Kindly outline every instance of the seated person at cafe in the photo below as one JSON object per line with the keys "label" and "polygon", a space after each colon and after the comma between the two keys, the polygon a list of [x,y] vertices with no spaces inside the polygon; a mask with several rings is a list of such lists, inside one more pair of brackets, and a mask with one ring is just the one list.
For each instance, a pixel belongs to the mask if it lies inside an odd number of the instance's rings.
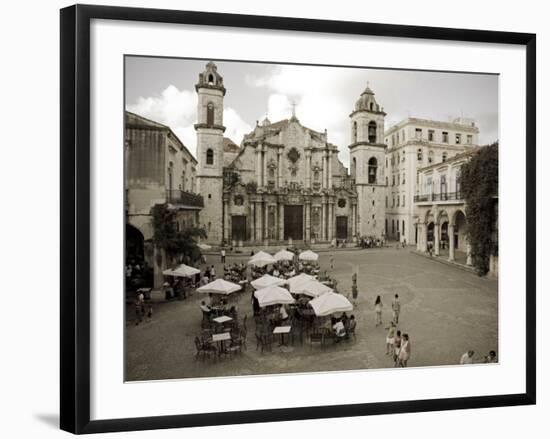
{"label": "seated person at cafe", "polygon": [[280,307],[279,311],[280,315],[280,319],[283,320],[283,321],[288,319],[288,314],[284,305],[282,304]]}
{"label": "seated person at cafe", "polygon": [[273,276],[277,277],[280,276],[280,273],[277,267],[275,267],[273,271]]}
{"label": "seated person at cafe", "polygon": [[201,301],[200,309],[205,313],[208,314],[210,314],[212,310],[211,310],[210,306],[209,306],[204,302],[206,301]]}

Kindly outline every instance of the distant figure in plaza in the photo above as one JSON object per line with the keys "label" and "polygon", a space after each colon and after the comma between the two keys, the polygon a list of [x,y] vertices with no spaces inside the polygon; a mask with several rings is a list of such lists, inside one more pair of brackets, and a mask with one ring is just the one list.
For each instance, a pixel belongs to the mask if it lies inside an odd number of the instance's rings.
{"label": "distant figure in plaza", "polygon": [[399,355],[401,347],[402,342],[401,331],[397,330],[394,337],[394,345],[393,356],[394,366],[398,368],[399,362]]}
{"label": "distant figure in plaza", "polygon": [[388,330],[386,337],[386,355],[392,355],[394,351],[394,343],[395,339],[396,327],[395,323],[391,320],[389,327],[385,328]]}
{"label": "distant figure in plaza", "polygon": [[334,257],[335,256],[331,255],[329,260],[330,262],[330,267],[332,271],[334,268]]}
{"label": "distant figure in plaza", "polygon": [[473,350],[469,350],[461,356],[460,363],[462,365],[469,364],[473,364],[474,360],[473,362],[474,351]]}
{"label": "distant figure in plaza", "polygon": [[496,363],[498,362],[496,352],[493,350],[491,350],[488,355],[484,358],[484,362],[487,363]]}
{"label": "distant figure in plaza", "polygon": [[136,299],[135,304],[135,308],[136,320],[135,324],[136,326],[140,323],[141,323],[143,317],[142,306],[141,301],[140,303],[139,299]]}
{"label": "distant figure in plaza", "polygon": [[147,322],[151,322],[153,313],[153,308],[151,304],[148,305],[147,316]]}
{"label": "distant figure in plaza", "polygon": [[401,307],[400,303],[399,296],[398,294],[395,294],[394,298],[392,301],[392,313],[393,321],[397,324],[399,323],[400,307]]}
{"label": "distant figure in plaza", "polygon": [[411,352],[411,345],[408,334],[403,334],[402,344],[400,349],[399,356],[399,366],[402,367],[407,367],[407,363],[410,358]]}
{"label": "distant figure in plaza", "polygon": [[210,277],[212,280],[212,281],[216,280],[216,274],[215,269],[213,264],[210,269]]}
{"label": "distant figure in plaza", "polygon": [[380,295],[379,294],[376,298],[374,306],[376,315],[376,326],[378,326],[382,324],[382,310],[383,306]]}
{"label": "distant figure in plaza", "polygon": [[226,252],[224,248],[222,248],[221,251],[221,263],[224,264],[225,264],[226,256]]}
{"label": "distant figure in plaza", "polygon": [[355,304],[356,301],[358,296],[357,279],[357,274],[355,271],[352,276],[352,297]]}

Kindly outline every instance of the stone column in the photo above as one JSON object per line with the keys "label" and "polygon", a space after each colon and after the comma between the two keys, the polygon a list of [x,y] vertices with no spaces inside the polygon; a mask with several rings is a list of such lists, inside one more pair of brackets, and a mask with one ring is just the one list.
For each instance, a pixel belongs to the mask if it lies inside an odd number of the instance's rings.
{"label": "stone column", "polygon": [[250,222],[251,232],[250,237],[251,241],[255,241],[256,239],[256,218],[255,201],[250,201]]}
{"label": "stone column", "polygon": [[328,188],[331,189],[332,189],[332,153],[333,152],[329,151],[328,156]]}
{"label": "stone column", "polygon": [[263,237],[263,217],[262,202],[260,201],[256,201],[256,240],[260,242],[262,241]]}
{"label": "stone column", "polygon": [[262,157],[261,146],[257,144],[255,152],[256,158],[256,180],[258,187],[262,187],[261,175],[262,177]]}
{"label": "stone column", "polygon": [[333,218],[334,206],[332,200],[331,200],[327,206],[328,208],[328,234],[327,238],[329,242],[330,241],[332,240],[334,236],[333,231]]}
{"label": "stone column", "polygon": [[326,207],[327,207],[326,203],[323,199],[322,201],[321,212],[321,229],[320,238],[323,242],[327,240],[326,233],[326,211],[327,211]]}
{"label": "stone column", "polygon": [[471,247],[470,243],[468,242],[466,246],[466,255],[467,253],[466,260],[466,265],[468,266],[472,266],[472,262]]}
{"label": "stone column", "polygon": [[351,225],[351,230],[352,238],[355,237],[356,233],[356,204],[352,204],[352,208],[351,219],[352,220]]}
{"label": "stone column", "polygon": [[440,243],[439,230],[440,228],[439,223],[434,223],[434,254],[437,256],[439,256],[440,252]]}
{"label": "stone column", "polygon": [[322,161],[322,187],[324,190],[327,186],[327,177],[326,177],[328,172],[327,167],[326,154],[327,153],[323,152]]}
{"label": "stone column", "polygon": [[306,162],[305,167],[306,165],[305,180],[306,178],[305,184],[306,188],[311,188],[311,150],[307,149],[305,152],[306,156]]}
{"label": "stone column", "polygon": [[282,186],[283,182],[282,181],[282,153],[283,149],[279,148],[277,154],[277,188],[283,187]]}
{"label": "stone column", "polygon": [[311,238],[311,201],[307,199],[305,206],[305,240],[309,242]]}
{"label": "stone column", "polygon": [[421,225],[420,223],[416,223],[416,249],[417,251],[421,251],[421,244],[422,230]]}
{"label": "stone column", "polygon": [[449,242],[449,255],[448,260],[450,261],[454,261],[455,259],[455,239],[454,235],[455,229],[455,225],[453,224],[449,224],[448,226]]}
{"label": "stone column", "polygon": [[264,202],[263,211],[264,212],[263,219],[263,228],[264,232],[263,236],[264,240],[264,244],[268,245],[269,235],[269,209],[268,202],[266,201]]}
{"label": "stone column", "polygon": [[284,240],[284,204],[280,201],[278,206],[279,208],[279,240],[282,241]]}

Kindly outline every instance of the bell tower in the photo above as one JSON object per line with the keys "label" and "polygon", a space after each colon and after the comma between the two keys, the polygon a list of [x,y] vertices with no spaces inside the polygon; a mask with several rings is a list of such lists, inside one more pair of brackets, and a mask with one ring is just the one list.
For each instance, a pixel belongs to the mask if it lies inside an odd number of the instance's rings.
{"label": "bell tower", "polygon": [[217,67],[213,62],[209,62],[203,72],[199,74],[199,79],[195,87],[198,96],[197,117],[197,122],[194,126],[197,134],[197,189],[204,199],[204,207],[200,214],[200,224],[206,229],[208,236],[207,241],[216,244],[221,243],[223,222],[222,212],[223,198],[223,134],[225,130],[223,123],[223,101],[226,91],[223,82],[223,77],[217,72]]}
{"label": "bell tower", "polygon": [[350,115],[351,127],[351,142],[349,146],[350,152],[351,168],[353,172],[358,196],[358,233],[362,236],[370,236],[381,237],[385,227],[385,197],[386,193],[384,172],[385,154],[386,146],[383,141],[385,116],[386,114],[376,101],[374,93],[368,85],[360,96],[355,105],[354,109]]}

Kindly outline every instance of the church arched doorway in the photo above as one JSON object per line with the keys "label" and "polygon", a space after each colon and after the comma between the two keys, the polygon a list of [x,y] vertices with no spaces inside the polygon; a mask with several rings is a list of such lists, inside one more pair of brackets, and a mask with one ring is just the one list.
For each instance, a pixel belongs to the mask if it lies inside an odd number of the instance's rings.
{"label": "church arched doorway", "polygon": [[137,263],[143,266],[144,256],[144,237],[141,231],[132,225],[130,224],[126,224],[126,264],[130,263],[133,265]]}
{"label": "church arched doorway", "polygon": [[466,251],[467,246],[466,237],[466,218],[463,212],[460,209],[455,215],[454,240],[455,250]]}

